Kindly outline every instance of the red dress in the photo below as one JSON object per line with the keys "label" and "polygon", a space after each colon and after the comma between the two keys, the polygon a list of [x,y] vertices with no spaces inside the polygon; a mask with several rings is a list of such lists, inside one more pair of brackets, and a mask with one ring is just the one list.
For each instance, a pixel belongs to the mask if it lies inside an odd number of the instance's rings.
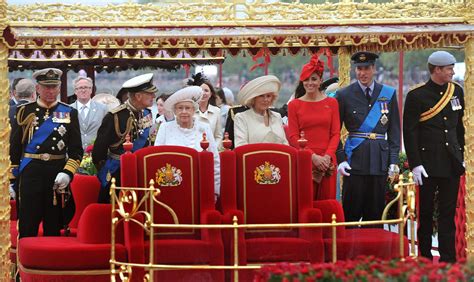
{"label": "red dress", "polygon": [[[313,153],[323,156],[327,154],[331,157],[333,164],[337,167],[336,157],[335,154],[340,138],[340,124],[339,109],[337,99],[328,97],[320,101],[315,102],[305,101],[299,99],[295,99],[290,102],[288,106],[288,128],[289,142],[294,147],[299,149],[297,140],[300,138],[300,132],[304,131],[306,140],[308,140],[307,147],[313,151]],[[323,177],[322,181],[318,184],[314,181],[315,189],[315,200],[332,199],[336,199],[336,183],[337,171],[334,171],[333,176]]]}

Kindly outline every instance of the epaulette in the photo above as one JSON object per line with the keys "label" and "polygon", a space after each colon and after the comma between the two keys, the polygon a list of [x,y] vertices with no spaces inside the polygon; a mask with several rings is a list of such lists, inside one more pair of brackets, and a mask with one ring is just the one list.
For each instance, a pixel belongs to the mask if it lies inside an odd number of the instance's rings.
{"label": "epaulette", "polygon": [[409,88],[408,92],[412,91],[425,85],[426,83],[424,82],[422,83],[420,83],[415,85],[410,88]]}
{"label": "epaulette", "polygon": [[114,114],[120,112],[122,110],[127,108],[125,104],[120,104],[122,105],[118,106],[117,107],[110,110],[110,113]]}
{"label": "epaulette", "polygon": [[30,104],[34,103],[36,101],[32,101],[22,104],[18,105],[17,103],[17,108],[23,107]]}
{"label": "epaulette", "polygon": [[61,101],[59,101],[57,102],[65,106],[70,107],[72,108],[73,107],[68,104]]}
{"label": "epaulette", "polygon": [[463,86],[457,82],[453,81],[451,81],[453,84],[457,85],[463,89]]}

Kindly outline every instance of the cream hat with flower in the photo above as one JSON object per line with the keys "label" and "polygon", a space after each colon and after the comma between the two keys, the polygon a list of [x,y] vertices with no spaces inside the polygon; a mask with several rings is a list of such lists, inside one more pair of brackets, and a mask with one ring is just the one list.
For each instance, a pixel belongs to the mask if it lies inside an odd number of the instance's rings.
{"label": "cream hat with flower", "polygon": [[202,97],[203,91],[201,87],[199,86],[189,86],[179,90],[173,94],[165,101],[164,106],[167,111],[173,111],[176,103],[188,101],[193,103],[195,108],[196,108],[198,104]]}
{"label": "cream hat with flower", "polygon": [[256,97],[264,94],[271,93],[275,96],[274,101],[278,99],[279,93],[281,87],[281,83],[277,77],[273,75],[265,75],[267,76],[262,76],[254,79],[250,81],[241,88],[237,96],[238,102],[242,105],[251,106],[252,100]]}

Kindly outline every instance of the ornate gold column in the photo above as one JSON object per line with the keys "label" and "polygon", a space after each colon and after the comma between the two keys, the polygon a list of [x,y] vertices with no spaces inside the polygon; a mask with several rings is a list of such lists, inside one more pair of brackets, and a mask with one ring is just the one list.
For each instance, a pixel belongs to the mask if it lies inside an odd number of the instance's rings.
{"label": "ornate gold column", "polygon": [[466,176],[466,196],[465,200],[466,202],[467,230],[466,234],[467,248],[467,259],[474,259],[474,38],[471,37],[465,45],[465,60],[466,68],[464,89],[465,95],[465,112],[464,121],[466,132],[465,137],[466,143],[465,148]]}
{"label": "ornate gold column", "polygon": [[[8,53],[8,47],[0,40],[0,173],[1,177],[0,182],[0,257],[1,261],[0,268],[0,281],[9,281],[10,277],[10,266],[11,264],[9,256],[10,246],[10,215],[9,194],[8,190],[9,184],[8,173],[10,164],[9,157],[9,138],[10,128],[8,119],[9,101],[8,61],[7,63]],[[7,7],[6,0],[0,0],[0,31],[3,31],[7,27],[6,11]]]}
{"label": "ornate gold column", "polygon": [[339,86],[343,87],[349,85],[350,83],[350,57],[351,55],[348,47],[340,47],[338,50],[339,71]]}

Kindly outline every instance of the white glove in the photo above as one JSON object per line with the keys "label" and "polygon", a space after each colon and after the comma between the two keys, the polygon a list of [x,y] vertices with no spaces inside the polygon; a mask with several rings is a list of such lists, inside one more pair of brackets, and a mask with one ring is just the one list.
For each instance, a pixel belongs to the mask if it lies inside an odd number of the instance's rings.
{"label": "white glove", "polygon": [[55,184],[57,184],[58,185],[60,189],[64,189],[69,184],[70,180],[70,176],[68,174],[61,172],[59,172],[55,180]]}
{"label": "white glove", "polygon": [[346,171],[349,170],[351,170],[351,168],[347,161],[345,161],[341,163],[338,166],[338,172],[342,174],[344,176],[350,176],[350,173]]}
{"label": "white glove", "polygon": [[423,185],[422,178],[423,175],[426,179],[428,176],[428,175],[425,169],[424,169],[423,165],[419,165],[412,170],[415,183],[420,186]]}
{"label": "white glove", "polygon": [[12,199],[16,199],[16,194],[13,188],[14,184],[10,184],[9,188],[9,192],[10,196]]}

